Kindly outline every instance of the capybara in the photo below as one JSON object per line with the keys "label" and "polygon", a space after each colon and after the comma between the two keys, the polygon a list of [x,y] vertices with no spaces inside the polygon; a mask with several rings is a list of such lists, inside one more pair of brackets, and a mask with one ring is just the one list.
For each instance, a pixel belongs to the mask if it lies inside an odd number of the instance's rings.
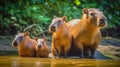
{"label": "capybara", "polygon": [[[77,20],[72,20],[72,23],[70,20],[67,24],[70,28],[70,30],[72,34],[73,38],[73,42],[71,48],[69,52],[69,56],[80,56],[82,58],[95,58],[94,55],[95,51],[99,44],[101,39],[101,34],[100,29],[105,27],[107,24],[107,20],[103,13],[103,12],[98,9],[92,8],[86,9],[88,8],[84,8],[82,11],[83,13],[82,17],[80,21]],[[76,21],[74,22],[79,21],[76,23],[73,22]]]}
{"label": "capybara", "polygon": [[36,36],[35,40],[37,41],[36,52],[36,56],[38,57],[47,58],[49,53],[48,47],[46,43],[47,39],[46,38],[38,39]]}
{"label": "capybara", "polygon": [[51,25],[49,27],[49,31],[53,32],[52,33],[52,50],[51,48],[52,53],[54,56],[55,57],[67,57],[68,52],[71,46],[71,39],[72,37],[69,29],[66,24],[66,18],[68,17],[64,16],[60,18],[56,17],[54,17],[54,20],[53,18]]}
{"label": "capybara", "polygon": [[12,45],[16,47],[18,47],[19,55],[19,56],[24,57],[35,57],[36,56],[35,47],[37,44],[37,43],[33,38],[32,40],[29,36],[29,32],[24,32],[22,33],[18,31],[18,32],[13,41],[12,40]]}
{"label": "capybara", "polygon": [[66,23],[70,30],[74,25],[75,25],[79,23],[81,20],[79,19],[74,19],[72,20],[71,20]]}

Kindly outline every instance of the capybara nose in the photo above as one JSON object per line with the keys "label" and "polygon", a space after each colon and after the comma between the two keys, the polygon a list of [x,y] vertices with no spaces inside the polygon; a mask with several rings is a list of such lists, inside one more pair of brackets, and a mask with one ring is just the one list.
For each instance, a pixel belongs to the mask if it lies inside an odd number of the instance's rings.
{"label": "capybara nose", "polygon": [[53,33],[55,30],[55,26],[50,26],[50,29]]}
{"label": "capybara nose", "polygon": [[51,26],[51,29],[55,29],[55,26]]}
{"label": "capybara nose", "polygon": [[101,21],[99,22],[103,22],[103,23],[107,20],[103,18],[99,20]]}
{"label": "capybara nose", "polygon": [[38,48],[42,48],[42,46],[40,45],[38,45]]}
{"label": "capybara nose", "polygon": [[100,22],[99,26],[101,27],[104,27],[106,25],[106,21],[108,21],[104,18],[101,18],[99,24]]}
{"label": "capybara nose", "polygon": [[14,42],[13,40],[12,45],[16,47],[17,46],[18,46],[17,42],[15,40]]}

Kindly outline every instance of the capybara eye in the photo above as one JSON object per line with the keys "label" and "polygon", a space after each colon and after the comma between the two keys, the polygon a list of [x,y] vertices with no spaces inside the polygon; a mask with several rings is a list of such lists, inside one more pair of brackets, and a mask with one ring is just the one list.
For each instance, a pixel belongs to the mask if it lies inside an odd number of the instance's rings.
{"label": "capybara eye", "polygon": [[44,42],[40,42],[43,44],[44,44]]}
{"label": "capybara eye", "polygon": [[23,37],[24,36],[20,36],[21,40]]}
{"label": "capybara eye", "polygon": [[58,20],[58,22],[61,22],[61,20]]}
{"label": "capybara eye", "polygon": [[90,13],[91,16],[94,16],[94,13]]}

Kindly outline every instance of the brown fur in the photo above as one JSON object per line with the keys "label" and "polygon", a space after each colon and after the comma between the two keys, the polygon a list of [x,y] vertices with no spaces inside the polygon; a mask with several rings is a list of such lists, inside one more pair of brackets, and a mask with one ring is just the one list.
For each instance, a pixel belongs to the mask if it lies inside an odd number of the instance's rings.
{"label": "brown fur", "polygon": [[57,55],[57,53],[54,46],[54,45],[52,41],[51,48],[51,52],[54,57],[58,56]]}
{"label": "brown fur", "polygon": [[[47,58],[49,53],[47,44],[46,43],[46,38],[40,39],[36,38],[35,40],[37,41],[36,52],[36,56],[38,57],[42,57]],[[40,46],[42,47],[39,47]]]}
{"label": "brown fur", "polygon": [[54,18],[53,21],[49,27],[49,29],[52,33],[53,34],[52,37],[52,46],[51,50],[53,55],[56,56],[60,57],[64,56],[62,57],[67,57],[67,54],[70,48],[71,44],[71,36],[70,31],[65,22],[66,18],[64,15],[62,18]]}
{"label": "brown fur", "polygon": [[72,20],[71,20],[66,23],[67,25],[70,29],[81,21],[80,19],[74,19]]}
{"label": "brown fur", "polygon": [[[72,47],[69,53],[69,55],[76,55],[82,57],[89,57],[93,58],[94,57],[94,53],[96,49],[97,48],[99,43],[100,43],[101,38],[101,34],[100,30],[101,28],[106,26],[107,23],[106,18],[102,13],[102,12],[97,9],[91,9],[93,8],[89,9],[85,9],[87,8],[83,9],[83,15],[81,21],[80,21],[75,24],[73,22],[72,26],[71,25],[70,23],[72,23],[71,20],[67,25],[70,27],[71,31],[71,32],[73,36],[73,42]],[[93,15],[91,14],[92,12],[93,14]],[[73,19],[72,21],[74,21]],[[76,23],[76,20],[75,21]]]}
{"label": "brown fur", "polygon": [[19,55],[19,56],[24,57],[35,57],[36,55],[35,51],[35,47],[37,44],[37,42],[33,39],[30,38],[28,34],[28,32],[21,33],[19,31],[15,38],[12,42],[12,45],[16,47],[17,46],[18,47]]}

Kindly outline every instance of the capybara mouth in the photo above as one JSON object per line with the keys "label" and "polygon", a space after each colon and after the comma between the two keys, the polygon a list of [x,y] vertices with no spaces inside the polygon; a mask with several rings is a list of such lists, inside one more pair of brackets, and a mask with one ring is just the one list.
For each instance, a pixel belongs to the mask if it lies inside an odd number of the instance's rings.
{"label": "capybara mouth", "polygon": [[38,48],[42,48],[42,46],[38,45]]}
{"label": "capybara mouth", "polygon": [[104,27],[106,22],[100,22],[99,27]]}
{"label": "capybara mouth", "polygon": [[56,32],[56,29],[51,27],[50,28],[51,33],[52,32]]}
{"label": "capybara mouth", "polygon": [[103,18],[99,20],[99,27],[104,27],[106,24],[106,20],[107,19]]}
{"label": "capybara mouth", "polygon": [[19,46],[18,45],[16,41],[15,41],[11,43],[13,44],[12,45],[15,47]]}

